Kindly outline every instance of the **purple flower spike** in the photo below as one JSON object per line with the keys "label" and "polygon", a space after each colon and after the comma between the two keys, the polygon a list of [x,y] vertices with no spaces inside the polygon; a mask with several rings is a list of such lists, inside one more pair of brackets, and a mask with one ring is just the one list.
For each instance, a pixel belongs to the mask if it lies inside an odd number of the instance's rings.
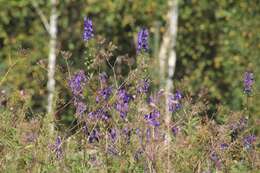
{"label": "purple flower spike", "polygon": [[68,83],[69,83],[69,86],[74,96],[77,97],[75,96],[83,97],[83,90],[84,84],[85,86],[87,82],[87,78],[83,70],[80,70],[80,71],[74,74],[74,76],[72,76]]}
{"label": "purple flower spike", "polygon": [[56,141],[53,147],[53,149],[56,155],[56,158],[59,159],[61,158],[63,154],[62,149],[62,140],[60,136],[59,135],[56,139]]}
{"label": "purple flower spike", "polygon": [[226,143],[222,143],[220,146],[221,149],[224,150],[227,148],[228,148],[228,144]]}
{"label": "purple flower spike", "polygon": [[138,84],[137,89],[137,93],[141,94],[142,93],[147,93],[149,89],[150,85],[149,81],[147,80],[149,79],[145,79],[143,80]]}
{"label": "purple flower spike", "polygon": [[174,112],[180,109],[181,107],[180,101],[182,98],[182,96],[180,92],[181,91],[177,91],[174,95],[172,94],[171,93],[168,97],[168,104],[169,110],[170,112]]}
{"label": "purple flower spike", "polygon": [[125,89],[120,89],[118,92],[117,97],[118,95],[118,100],[121,102],[125,103],[129,103],[132,98],[133,97],[129,94],[127,92]]}
{"label": "purple flower spike", "polygon": [[129,103],[133,98],[130,94],[129,95],[125,89],[120,89],[117,93],[117,101],[115,105],[115,109],[119,112],[122,119],[125,119],[126,118],[129,107]]}
{"label": "purple flower spike", "polygon": [[252,88],[254,81],[254,76],[252,72],[245,72],[244,77],[244,91],[247,95],[251,94],[252,90]]}
{"label": "purple flower spike", "polygon": [[160,126],[160,122],[156,120],[151,120],[150,123],[151,125],[156,127]]}
{"label": "purple flower spike", "polygon": [[110,137],[112,142],[115,143],[115,142],[117,138],[117,134],[116,129],[113,128],[109,130]]}
{"label": "purple flower spike", "polygon": [[175,96],[176,101],[177,100],[181,100],[182,99],[182,95],[180,91],[176,91]]}
{"label": "purple flower spike", "polygon": [[138,43],[137,52],[139,53],[143,50],[147,52],[149,48],[148,47],[148,35],[149,37],[148,29],[144,28],[143,28],[139,31],[138,36]]}
{"label": "purple flower spike", "polygon": [[94,36],[93,31],[93,27],[92,22],[89,18],[85,17],[84,20],[84,26],[83,39],[84,41],[88,41]]}
{"label": "purple flower spike", "polygon": [[172,130],[173,135],[176,136],[179,132],[179,128],[177,126],[173,126],[171,130]]}
{"label": "purple flower spike", "polygon": [[96,101],[98,104],[101,100],[102,97],[103,99],[103,100],[107,101],[112,93],[112,87],[108,87],[104,88],[98,91],[98,96],[96,97]]}
{"label": "purple flower spike", "polygon": [[90,133],[89,137],[88,141],[89,139],[89,143],[94,143],[95,141],[99,142],[99,134],[97,130],[95,129]]}
{"label": "purple flower spike", "polygon": [[109,113],[103,109],[101,108],[100,108],[95,111],[90,112],[88,115],[91,119],[100,119],[104,121],[108,121],[110,117]]}
{"label": "purple flower spike", "polygon": [[244,146],[246,149],[250,149],[252,145],[256,140],[256,136],[254,135],[249,135],[245,137],[244,140]]}
{"label": "purple flower spike", "polygon": [[82,117],[82,116],[85,112],[87,109],[87,107],[85,103],[80,101],[76,103],[75,102],[76,110],[76,114],[81,117]]}
{"label": "purple flower spike", "polygon": [[153,111],[148,114],[144,115],[144,119],[151,125],[156,127],[159,126],[160,126],[160,121],[159,123],[158,119],[160,116],[160,112],[158,110],[154,109]]}

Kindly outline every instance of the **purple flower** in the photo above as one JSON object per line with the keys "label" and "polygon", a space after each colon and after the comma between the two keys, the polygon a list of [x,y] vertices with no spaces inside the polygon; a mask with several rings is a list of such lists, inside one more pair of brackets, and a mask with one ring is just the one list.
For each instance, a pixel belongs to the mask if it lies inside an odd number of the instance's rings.
{"label": "purple flower", "polygon": [[117,134],[116,129],[113,128],[109,130],[109,134],[112,142],[115,143],[115,142],[117,138]]}
{"label": "purple flower", "polygon": [[125,103],[129,103],[132,98],[133,97],[129,94],[127,92],[125,89],[120,89],[117,94],[118,100],[121,102]]}
{"label": "purple flower", "polygon": [[142,50],[147,51],[148,51],[149,47],[148,49],[148,35],[149,37],[148,29],[144,28],[143,28],[139,31],[138,36],[138,44],[137,51],[139,54]]}
{"label": "purple flower", "polygon": [[140,80],[142,81],[138,84],[137,89],[137,93],[141,94],[142,93],[147,93],[150,86],[150,84],[148,80],[149,79],[143,79],[145,80]]}
{"label": "purple flower", "polygon": [[86,84],[87,82],[87,78],[83,70],[80,70],[80,71],[74,74],[71,78],[68,83],[71,90],[73,94],[74,104],[74,105],[76,108],[76,114],[80,116],[81,117],[83,115],[87,108],[84,102],[81,101],[83,97],[83,88]]}
{"label": "purple flower", "polygon": [[68,83],[69,83],[69,86],[74,96],[84,97],[83,96],[83,88],[84,86],[87,82],[87,78],[83,70],[80,70],[80,71],[74,74],[74,76],[72,76]]}
{"label": "purple flower", "polygon": [[94,143],[95,141],[99,142],[99,134],[97,130],[95,129],[93,129],[89,136],[89,140],[88,138],[89,142],[90,143]]}
{"label": "purple flower", "polygon": [[241,118],[240,118],[239,122],[236,123],[231,125],[231,140],[232,142],[236,140],[239,133],[240,132],[244,130],[247,124],[247,119],[243,117]]}
{"label": "purple flower", "polygon": [[125,119],[126,118],[129,107],[129,103],[132,98],[133,100],[133,98],[130,94],[129,95],[125,89],[120,89],[117,93],[117,101],[115,105],[115,109],[119,112],[122,119]]}
{"label": "purple flower", "polygon": [[224,149],[228,148],[228,144],[226,143],[222,143],[221,145],[220,143],[220,147],[222,150],[226,150]]}
{"label": "purple flower", "polygon": [[153,110],[153,111],[148,114],[144,115],[144,118],[150,125],[155,126],[155,127],[160,125],[160,121],[159,123],[158,119],[160,116],[160,112],[156,109]]}
{"label": "purple flower", "polygon": [[56,154],[56,158],[59,159],[61,158],[63,154],[62,149],[62,140],[60,136],[59,135],[56,139],[56,141],[54,145],[53,146],[54,153]]}
{"label": "purple flower", "polygon": [[176,101],[177,100],[181,100],[182,99],[182,95],[180,91],[176,91],[175,96]]}
{"label": "purple flower", "polygon": [[180,109],[181,107],[180,101],[182,98],[182,96],[180,92],[181,91],[177,91],[174,95],[172,94],[171,93],[168,97],[168,104],[169,110],[170,112],[174,112]]}
{"label": "purple flower", "polygon": [[84,19],[84,26],[83,39],[84,41],[88,41],[89,40],[94,36],[93,31],[93,27],[91,19],[90,19],[86,17]]}
{"label": "purple flower", "polygon": [[129,109],[128,103],[117,102],[115,106],[115,109],[120,113],[120,117],[123,119],[125,119],[128,111],[128,107]]}
{"label": "purple flower", "polygon": [[244,140],[244,147],[247,149],[251,148],[252,144],[256,141],[256,136],[254,135],[249,135],[245,137]]}
{"label": "purple flower", "polygon": [[82,117],[82,116],[85,112],[87,109],[87,107],[85,103],[81,101],[77,102],[74,103],[74,104],[76,107],[76,114],[81,117]]}
{"label": "purple flower", "polygon": [[254,76],[252,72],[245,72],[244,77],[244,92],[248,95],[252,92],[252,88],[254,81]]}
{"label": "purple flower", "polygon": [[90,112],[88,115],[90,118],[95,119],[100,119],[104,121],[107,121],[110,117],[109,113],[103,109],[101,108],[100,108],[95,111]]}
{"label": "purple flower", "polygon": [[231,129],[234,131],[235,130],[239,131],[243,131],[245,128],[247,123],[247,119],[243,117],[241,118],[240,118],[238,122],[234,124],[231,125]]}
{"label": "purple flower", "polygon": [[107,101],[112,93],[112,87],[108,87],[104,88],[98,91],[98,96],[96,98],[96,102],[99,103],[102,97],[103,99],[103,100]]}
{"label": "purple flower", "polygon": [[178,134],[179,130],[180,129],[176,126],[173,126],[171,129],[174,136],[176,136]]}
{"label": "purple flower", "polygon": [[151,125],[156,127],[159,126],[160,126],[160,122],[157,120],[154,119],[150,121],[150,123]]}

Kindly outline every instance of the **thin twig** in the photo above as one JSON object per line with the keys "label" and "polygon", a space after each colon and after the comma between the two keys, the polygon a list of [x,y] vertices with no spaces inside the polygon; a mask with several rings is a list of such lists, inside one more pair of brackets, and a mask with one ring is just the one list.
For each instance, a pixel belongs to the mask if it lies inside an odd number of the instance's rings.
{"label": "thin twig", "polygon": [[7,71],[3,77],[0,82],[0,87],[4,81],[8,75],[8,74],[13,67],[19,62],[17,61],[9,67]]}
{"label": "thin twig", "polygon": [[114,68],[114,67],[116,63],[115,61],[114,65],[113,67],[107,58],[106,59],[106,60],[113,72],[115,84],[116,84],[116,88],[118,88],[118,86],[116,74]]}
{"label": "thin twig", "polygon": [[32,5],[36,11],[40,18],[45,28],[49,35],[50,33],[50,26],[48,21],[46,17],[43,13],[41,9],[39,8],[38,4],[34,1],[32,1]]}

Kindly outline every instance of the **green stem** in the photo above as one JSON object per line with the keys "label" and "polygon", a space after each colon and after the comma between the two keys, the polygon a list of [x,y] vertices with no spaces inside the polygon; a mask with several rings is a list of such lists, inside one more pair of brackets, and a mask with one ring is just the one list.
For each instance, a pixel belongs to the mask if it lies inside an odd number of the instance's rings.
{"label": "green stem", "polygon": [[69,79],[71,79],[71,75],[70,70],[67,59],[65,59],[66,64],[69,75]]}

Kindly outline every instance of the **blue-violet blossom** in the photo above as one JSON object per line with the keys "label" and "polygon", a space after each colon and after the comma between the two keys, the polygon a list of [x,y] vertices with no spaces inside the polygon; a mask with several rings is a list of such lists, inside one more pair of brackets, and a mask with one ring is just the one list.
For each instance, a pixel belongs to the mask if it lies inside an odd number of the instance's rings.
{"label": "blue-violet blossom", "polygon": [[84,19],[84,24],[83,39],[84,41],[88,41],[94,36],[93,31],[93,29],[92,20],[86,17]]}
{"label": "blue-violet blossom", "polygon": [[143,28],[139,31],[138,36],[138,44],[137,51],[138,53],[142,51],[142,50],[147,51],[148,51],[149,47],[148,49],[148,35],[149,37],[148,29],[144,28]]}

